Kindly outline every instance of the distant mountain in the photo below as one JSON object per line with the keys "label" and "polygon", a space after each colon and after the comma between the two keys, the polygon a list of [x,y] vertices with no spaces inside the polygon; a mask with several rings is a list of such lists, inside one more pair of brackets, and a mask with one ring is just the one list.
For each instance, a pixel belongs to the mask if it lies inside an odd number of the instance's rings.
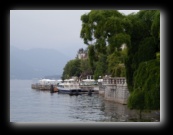
{"label": "distant mountain", "polygon": [[13,46],[10,46],[10,79],[27,79],[38,78],[42,78],[45,76],[47,76],[62,75],[63,69],[66,63],[71,59],[73,59],[74,58],[70,58],[64,54],[52,49],[43,49],[39,48],[27,50],[22,50],[17,48]]}

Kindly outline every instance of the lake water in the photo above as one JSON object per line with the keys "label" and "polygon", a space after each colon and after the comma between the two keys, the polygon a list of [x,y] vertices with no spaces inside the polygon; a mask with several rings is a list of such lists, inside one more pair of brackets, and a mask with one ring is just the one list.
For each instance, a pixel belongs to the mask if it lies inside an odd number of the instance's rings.
{"label": "lake water", "polygon": [[96,94],[89,96],[86,94],[75,96],[71,96],[67,94],[50,93],[49,91],[45,91],[37,90],[31,88],[32,80],[10,80],[10,122],[31,122],[33,123],[38,122],[45,123],[43,122],[60,123],[71,123],[84,122],[82,123],[89,122],[136,122],[140,121],[145,122],[160,122],[160,111],[154,111],[151,113],[143,113],[143,119],[141,120],[137,119],[139,118],[138,111],[133,110],[129,110],[126,105],[119,104],[112,102],[104,100],[103,96]]}

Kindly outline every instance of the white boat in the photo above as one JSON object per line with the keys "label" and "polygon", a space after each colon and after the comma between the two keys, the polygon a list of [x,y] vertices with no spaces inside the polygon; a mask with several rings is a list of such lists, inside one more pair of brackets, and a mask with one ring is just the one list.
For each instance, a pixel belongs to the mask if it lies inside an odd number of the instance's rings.
{"label": "white boat", "polygon": [[88,94],[91,93],[98,93],[99,92],[98,81],[97,81],[93,79],[87,79],[89,78],[82,80],[80,83],[81,92],[87,92]]}
{"label": "white boat", "polygon": [[85,79],[81,81],[80,84],[82,86],[88,86],[97,85],[97,81],[96,81],[93,79]]}
{"label": "white boat", "polygon": [[79,93],[81,90],[79,86],[79,83],[74,79],[65,79],[64,82],[58,84],[57,89],[58,89],[58,93],[71,94],[79,94]]}

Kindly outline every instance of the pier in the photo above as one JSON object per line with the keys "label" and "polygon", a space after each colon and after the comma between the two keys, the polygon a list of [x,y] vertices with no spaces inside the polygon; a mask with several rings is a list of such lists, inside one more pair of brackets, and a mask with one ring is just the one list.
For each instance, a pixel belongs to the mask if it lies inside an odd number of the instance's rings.
{"label": "pier", "polygon": [[53,85],[53,89],[54,91],[58,91],[57,86],[58,83],[62,82],[62,80],[54,80],[46,79],[42,79],[40,80],[39,80],[32,84],[31,87],[32,89],[45,90],[50,90],[51,89],[51,85]]}
{"label": "pier", "polygon": [[[37,84],[32,84],[31,87],[32,89],[45,90],[50,90],[51,86],[51,84],[43,84],[35,83]],[[53,85],[55,91],[57,85]]]}

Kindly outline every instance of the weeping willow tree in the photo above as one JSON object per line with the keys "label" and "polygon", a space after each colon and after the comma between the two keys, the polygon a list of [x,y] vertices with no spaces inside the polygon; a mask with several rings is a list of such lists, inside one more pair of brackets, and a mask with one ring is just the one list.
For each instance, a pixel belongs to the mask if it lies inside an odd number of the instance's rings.
{"label": "weeping willow tree", "polygon": [[128,52],[126,62],[126,70],[128,86],[129,86],[130,96],[128,100],[128,107],[132,109],[139,109],[141,114],[142,110],[155,110],[160,109],[160,54],[160,12],[157,10],[144,10],[146,11],[141,11],[136,14],[137,15],[132,15],[128,16],[129,20],[131,20],[134,24],[133,28],[134,28],[131,34],[131,44],[128,48]]}
{"label": "weeping willow tree", "polygon": [[127,44],[128,52],[127,51],[127,56],[128,56],[125,62],[126,70],[126,75],[129,91],[133,91],[134,83],[134,72],[137,70],[140,63],[148,60],[155,59],[156,57],[156,52],[160,52],[159,45],[160,47],[160,37],[158,36],[160,33],[160,15],[159,17],[160,12],[157,10],[142,10],[135,14],[131,14],[127,16],[128,20],[130,20],[131,24],[133,24],[132,26],[132,30],[130,33],[131,44]]}
{"label": "weeping willow tree", "polygon": [[130,96],[128,100],[128,107],[131,109],[136,109],[140,110],[140,120],[141,118],[141,114],[142,110],[155,110],[160,109],[160,60],[158,59],[154,60],[152,60],[140,63],[138,70],[135,71],[134,76],[134,86]]}

